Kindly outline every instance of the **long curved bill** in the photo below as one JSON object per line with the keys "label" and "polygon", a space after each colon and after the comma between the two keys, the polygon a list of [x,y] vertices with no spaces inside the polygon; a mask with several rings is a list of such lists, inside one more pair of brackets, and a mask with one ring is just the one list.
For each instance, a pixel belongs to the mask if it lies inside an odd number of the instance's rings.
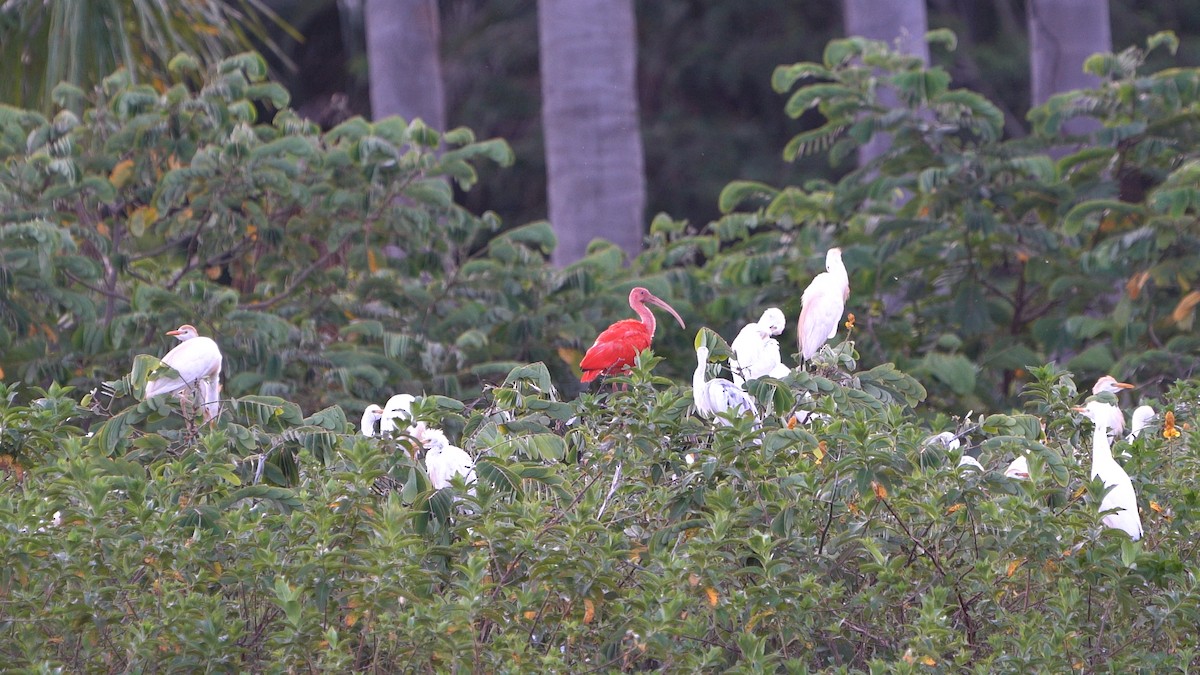
{"label": "long curved bill", "polygon": [[682,328],[686,328],[686,325],[678,313],[666,302],[652,294],[648,294],[649,296],[645,301],[656,305],[665,310],[672,315]]}

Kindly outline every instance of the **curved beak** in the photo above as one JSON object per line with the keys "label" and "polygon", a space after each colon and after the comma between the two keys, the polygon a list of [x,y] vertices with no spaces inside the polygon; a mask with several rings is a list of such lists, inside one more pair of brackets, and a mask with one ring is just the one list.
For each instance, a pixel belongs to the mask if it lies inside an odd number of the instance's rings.
{"label": "curved beak", "polygon": [[671,306],[661,299],[649,293],[649,297],[645,301],[656,305],[667,311],[669,313],[674,317],[681,327],[686,328],[686,325],[677,312]]}

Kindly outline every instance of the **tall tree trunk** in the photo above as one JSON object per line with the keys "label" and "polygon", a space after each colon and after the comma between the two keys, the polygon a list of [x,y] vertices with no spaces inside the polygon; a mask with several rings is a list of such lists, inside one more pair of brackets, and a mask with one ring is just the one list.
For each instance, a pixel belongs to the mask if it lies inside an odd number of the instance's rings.
{"label": "tall tree trunk", "polygon": [[[1099,84],[1098,78],[1083,72],[1083,62],[1094,53],[1112,51],[1112,41],[1108,0],[1030,0],[1027,8],[1030,43],[1031,97],[1033,106],[1041,104],[1056,94],[1076,89],[1091,88]],[[1090,118],[1074,118],[1063,125],[1067,133],[1083,133],[1097,128],[1100,123]]]}
{"label": "tall tree trunk", "polygon": [[419,118],[437,130],[445,130],[445,99],[439,52],[440,24],[436,0],[366,0],[364,15],[366,29],[370,95],[373,118],[378,119],[392,115],[398,115],[408,120]]}
{"label": "tall tree trunk", "polygon": [[[924,38],[928,28],[925,0],[842,0],[846,35],[859,36],[886,42],[903,53],[920,56],[924,62],[929,63],[929,50]],[[869,143],[859,148],[859,164],[863,165],[881,154],[890,146],[891,139],[889,134],[876,134]],[[882,88],[879,92],[880,102],[889,105],[896,105],[897,98],[890,88]]]}
{"label": "tall tree trunk", "polygon": [[582,257],[590,240],[601,237],[614,242],[632,256],[642,251],[645,201],[645,176],[636,87],[636,29],[632,0],[538,0],[543,125],[546,149],[549,214],[559,240],[553,261],[562,266]]}

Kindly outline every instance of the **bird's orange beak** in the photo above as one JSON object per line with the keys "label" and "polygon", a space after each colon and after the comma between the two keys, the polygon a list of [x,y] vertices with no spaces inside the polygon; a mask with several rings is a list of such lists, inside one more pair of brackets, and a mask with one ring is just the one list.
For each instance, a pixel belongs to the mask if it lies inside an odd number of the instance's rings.
{"label": "bird's orange beak", "polygon": [[1083,412],[1087,410],[1085,407],[1077,406],[1072,406],[1072,410],[1076,412]]}
{"label": "bird's orange beak", "polygon": [[686,328],[685,324],[678,313],[667,303],[661,299],[651,294],[647,294],[650,296],[645,301],[656,305],[664,309],[674,317],[681,327]]}
{"label": "bird's orange beak", "polygon": [[181,332],[179,329],[176,329],[165,332],[166,335],[177,336],[181,334]]}
{"label": "bird's orange beak", "polygon": [[1121,382],[1114,382],[1114,386],[1120,389],[1128,389],[1137,388],[1133,384]]}

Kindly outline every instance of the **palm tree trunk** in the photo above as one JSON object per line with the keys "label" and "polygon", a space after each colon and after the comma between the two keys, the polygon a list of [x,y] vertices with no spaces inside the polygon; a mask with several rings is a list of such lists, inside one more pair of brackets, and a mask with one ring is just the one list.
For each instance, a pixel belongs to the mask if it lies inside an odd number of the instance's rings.
{"label": "palm tree trunk", "polygon": [[[925,62],[929,63],[929,48],[923,37],[928,30],[927,12],[924,0],[890,0],[884,3],[877,0],[843,0],[844,23],[846,34],[850,36],[859,36],[886,42],[903,53],[920,56]],[[859,162],[860,166],[879,156],[891,145],[890,135],[877,133],[867,144],[859,148]],[[886,105],[897,105],[897,100],[893,91],[885,87],[879,90],[879,101]]]}
{"label": "palm tree trunk", "polygon": [[642,249],[645,200],[644,158],[640,132],[636,83],[636,32],[632,0],[538,0],[543,118],[546,148],[549,215],[560,241],[553,260],[560,266],[581,258],[592,238],[604,238],[614,242],[633,257]]}
{"label": "palm tree trunk", "polygon": [[436,0],[366,0],[364,15],[366,29],[370,95],[373,118],[378,119],[392,115],[398,115],[408,120],[420,118],[429,126],[440,131],[446,129],[444,88],[439,51],[440,24]]}

